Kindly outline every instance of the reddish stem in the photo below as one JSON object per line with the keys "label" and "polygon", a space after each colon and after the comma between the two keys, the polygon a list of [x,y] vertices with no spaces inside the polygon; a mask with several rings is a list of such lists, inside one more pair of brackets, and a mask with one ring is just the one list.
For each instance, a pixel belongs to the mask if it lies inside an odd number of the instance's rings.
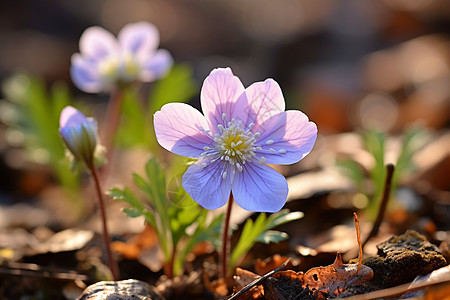
{"label": "reddish stem", "polygon": [[228,267],[227,262],[228,253],[229,237],[229,228],[231,213],[234,198],[232,192],[230,192],[227,209],[225,217],[223,229],[222,250],[220,259],[221,261],[221,277],[225,280],[227,276],[227,271]]}
{"label": "reddish stem", "polygon": [[91,166],[91,171],[94,182],[98,200],[98,204],[100,212],[102,223],[103,230],[104,246],[107,254],[108,262],[114,280],[117,281],[119,277],[118,267],[116,262],[113,257],[110,246],[111,242],[110,236],[108,231],[106,219],[107,219],[102,190],[100,182],[100,177],[98,172],[95,166]]}
{"label": "reddish stem", "polygon": [[383,194],[381,202],[376,219],[371,230],[371,231],[365,240],[362,244],[363,248],[369,240],[373,237],[377,235],[380,226],[383,220],[384,216],[390,196],[392,179],[395,167],[393,164],[387,164],[386,167],[386,176]]}
{"label": "reddish stem", "polygon": [[108,161],[112,157],[113,151],[114,137],[117,131],[119,125],[120,117],[120,110],[122,103],[124,91],[119,89],[112,92],[110,98],[106,114],[103,121],[103,146],[106,148]]}
{"label": "reddish stem", "polygon": [[172,253],[170,259],[168,263],[165,267],[165,275],[169,278],[173,278],[174,274],[174,266],[176,255],[176,251],[177,245],[175,244],[173,248]]}

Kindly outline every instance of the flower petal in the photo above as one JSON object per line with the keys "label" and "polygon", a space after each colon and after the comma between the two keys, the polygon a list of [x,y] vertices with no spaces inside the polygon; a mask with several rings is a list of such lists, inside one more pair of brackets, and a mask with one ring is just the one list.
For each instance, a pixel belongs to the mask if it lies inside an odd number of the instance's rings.
{"label": "flower petal", "polygon": [[223,164],[220,160],[203,167],[196,163],[190,166],[182,177],[182,181],[183,187],[192,198],[203,207],[207,209],[216,209],[221,207],[226,204],[230,194],[231,188],[230,180],[224,180],[221,175]]}
{"label": "flower petal", "polygon": [[79,125],[88,120],[80,111],[75,108],[71,106],[67,106],[61,111],[60,118],[60,128],[76,126]]}
{"label": "flower petal", "polygon": [[276,212],[280,210],[286,202],[288,191],[288,187],[286,179],[274,169],[264,164],[250,163],[245,165],[242,171],[236,173],[232,187],[233,196],[237,204],[245,210],[259,212]]}
{"label": "flower petal", "polygon": [[149,82],[161,77],[165,76],[170,69],[173,63],[173,59],[171,55],[168,50],[163,49],[159,49],[161,50],[156,51],[155,55],[148,59],[144,64],[145,66],[141,74],[141,80],[145,82]]}
{"label": "flower petal", "polygon": [[263,82],[256,82],[249,86],[245,91],[248,101],[249,110],[248,111],[248,121],[244,120],[242,121],[247,124],[251,122],[255,124],[254,131],[257,131],[258,126],[271,117],[285,110],[285,101],[280,87],[277,82],[272,79],[267,79]]}
{"label": "flower petal", "polygon": [[142,58],[152,56],[159,44],[159,33],[157,28],[153,24],[146,22],[139,22],[137,23],[132,23],[127,25],[122,28],[118,35],[118,39],[123,50],[128,51]]}
{"label": "flower petal", "polygon": [[232,118],[233,108],[238,99],[244,91],[244,87],[238,77],[234,76],[230,68],[219,68],[213,70],[206,78],[203,84],[200,97],[202,110],[210,125],[210,128],[213,133],[219,133],[217,126],[219,124],[224,124],[222,117],[225,112],[226,117],[225,122],[229,122]]}
{"label": "flower petal", "polygon": [[117,52],[119,50],[117,41],[115,37],[108,31],[103,28],[98,26],[94,26],[86,29],[83,33],[80,38],[80,51],[83,56],[96,60],[107,56],[111,53]]}
{"label": "flower petal", "polygon": [[214,142],[211,137],[206,135],[207,123],[205,117],[196,109],[184,103],[170,103],[163,106],[160,111],[156,112],[154,116],[154,126],[157,140],[162,147],[176,154],[189,157],[198,157],[205,151],[202,147],[209,146]]}
{"label": "flower petal", "polygon": [[85,92],[92,93],[96,93],[101,92],[103,88],[99,78],[98,72],[92,63],[83,58],[80,54],[73,54],[71,60],[71,64],[70,71],[72,80],[77,87],[81,90]]}
{"label": "flower petal", "polygon": [[266,163],[275,164],[292,164],[297,162],[306,156],[313,148],[317,135],[317,127],[315,123],[309,121],[308,117],[300,111],[293,110],[280,113],[270,118],[259,127],[262,133],[257,143],[263,150],[256,150],[255,153],[264,157]]}

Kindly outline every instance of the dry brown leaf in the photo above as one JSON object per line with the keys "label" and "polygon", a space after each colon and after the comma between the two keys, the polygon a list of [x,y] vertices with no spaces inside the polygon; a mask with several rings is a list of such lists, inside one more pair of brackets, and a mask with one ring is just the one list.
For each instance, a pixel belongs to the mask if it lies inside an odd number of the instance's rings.
{"label": "dry brown leaf", "polygon": [[311,289],[315,289],[325,293],[337,295],[343,291],[349,286],[356,285],[368,281],[373,277],[373,273],[372,269],[362,264],[358,269],[359,264],[344,264],[340,253],[338,253],[335,262],[329,266],[312,268],[305,273],[301,272],[288,271],[284,271],[274,274],[274,278],[288,277],[292,281],[296,279],[299,279],[305,289],[307,285]]}
{"label": "dry brown leaf", "polygon": [[347,286],[360,284],[369,280],[373,277],[373,273],[372,269],[364,265],[354,264],[344,264],[340,253],[338,253],[335,262],[331,265],[324,267],[318,267],[308,270],[303,277],[303,286],[309,285],[310,289],[316,289],[331,294],[337,295],[346,289]]}
{"label": "dry brown leaf", "polygon": [[[254,281],[256,279],[260,278],[260,276],[254,273],[244,269],[236,268],[236,274],[233,278],[235,283],[234,288],[234,293],[236,293],[243,288]],[[264,293],[264,289],[262,285],[256,285],[239,297],[239,299],[243,300],[250,299],[261,299]]]}
{"label": "dry brown leaf", "polygon": [[111,246],[114,251],[119,253],[128,259],[136,259],[140,256],[144,249],[153,248],[158,242],[157,234],[155,230],[151,225],[146,225],[143,231],[126,242],[122,242],[118,241],[112,243]]}
{"label": "dry brown leaf", "polygon": [[[282,265],[282,264],[288,260],[288,258],[277,254],[276,254],[271,257],[270,258],[265,260],[257,259],[255,263],[255,272],[260,275],[263,275],[273,270]],[[292,263],[290,263],[285,267],[289,268],[293,268]]]}

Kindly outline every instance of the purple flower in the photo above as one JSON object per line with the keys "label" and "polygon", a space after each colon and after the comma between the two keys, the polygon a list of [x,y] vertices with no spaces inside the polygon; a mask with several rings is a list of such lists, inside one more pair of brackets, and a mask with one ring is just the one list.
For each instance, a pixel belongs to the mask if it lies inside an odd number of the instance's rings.
{"label": "purple flower", "polygon": [[157,139],[161,146],[178,155],[198,158],[196,162],[188,168],[182,179],[183,186],[189,195],[202,206],[208,209],[216,209],[227,203],[231,190],[237,204],[246,210],[262,212],[274,212],[280,210],[287,200],[288,186],[284,177],[266,164],[292,164],[299,161],[311,151],[317,136],[317,127],[313,122],[309,122],[308,117],[300,111],[285,111],[285,102],[279,85],[271,79],[255,83],[245,89],[240,81],[229,68],[223,69],[218,68],[212,71],[204,81],[200,96],[203,115],[197,110],[187,104],[177,103],[166,104],[154,115],[154,124]]}
{"label": "purple flower", "polygon": [[73,81],[78,88],[86,92],[97,93],[103,91],[109,91],[118,85],[137,81],[148,82],[152,81],[165,75],[171,67],[173,60],[169,52],[162,49],[157,50],[159,43],[159,32],[155,26],[146,22],[127,24],[119,33],[117,39],[109,32],[98,26],[91,27],[85,30],[80,39],[80,53],[76,53],[72,56],[71,63],[71,76]]}
{"label": "purple flower", "polygon": [[69,150],[77,160],[85,163],[89,167],[93,166],[95,152],[97,144],[97,124],[93,119],[87,118],[78,110],[71,106],[67,106],[62,111],[60,117],[60,126],[59,130],[64,142]]}

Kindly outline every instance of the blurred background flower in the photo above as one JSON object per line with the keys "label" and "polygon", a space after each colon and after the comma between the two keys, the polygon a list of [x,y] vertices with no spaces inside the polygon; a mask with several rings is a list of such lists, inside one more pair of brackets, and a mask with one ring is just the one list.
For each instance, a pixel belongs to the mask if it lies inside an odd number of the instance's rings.
{"label": "blurred background flower", "polygon": [[147,21],[156,25],[161,33],[161,47],[169,50],[177,61],[190,62],[199,81],[215,67],[230,66],[241,76],[245,86],[259,78],[274,77],[287,92],[288,108],[303,108],[324,132],[337,132],[349,130],[356,126],[380,126],[383,131],[399,128],[418,119],[433,127],[441,127],[448,124],[450,88],[446,82],[450,76],[449,21],[448,2],[444,0],[419,0],[414,2],[401,0],[367,1],[348,0],[350,1],[321,0],[312,2],[303,0],[273,2],[269,0],[229,1],[219,0],[207,1],[152,0],[40,1],[24,0],[19,3],[5,2],[1,4],[0,57],[0,80],[18,69],[24,69],[44,77],[49,82],[61,79],[69,83],[70,56],[78,50],[77,42],[83,31],[90,26],[99,25],[116,35],[126,23],[141,21]]}
{"label": "blurred background flower", "polygon": [[75,53],[71,59],[71,76],[74,83],[78,88],[86,92],[95,93],[104,91],[108,92],[118,89],[122,86],[136,82],[151,82],[167,74],[172,64],[173,59],[168,51],[163,49],[156,49],[159,45],[159,33],[157,28],[153,24],[146,22],[129,23],[120,30],[117,39],[109,32],[103,28],[98,26],[94,26],[90,27],[84,31],[80,38],[80,53]]}

